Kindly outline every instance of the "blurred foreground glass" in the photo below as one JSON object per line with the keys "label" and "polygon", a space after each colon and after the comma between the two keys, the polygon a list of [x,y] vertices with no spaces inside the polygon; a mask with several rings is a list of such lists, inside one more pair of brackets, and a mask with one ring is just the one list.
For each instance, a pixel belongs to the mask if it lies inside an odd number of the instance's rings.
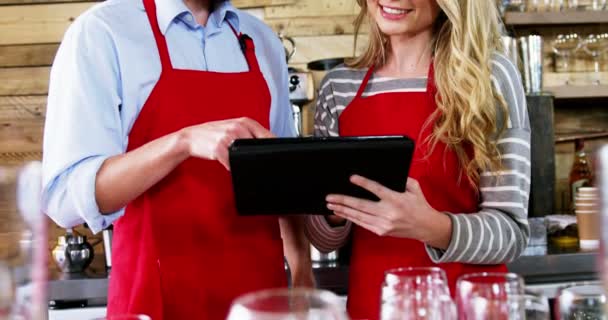
{"label": "blurred foreground glass", "polygon": [[402,268],[389,270],[385,272],[385,277],[382,289],[381,306],[381,320],[418,320],[429,319],[446,320],[457,319],[457,315],[455,305],[450,297],[446,274],[442,269],[434,267],[428,268]]}
{"label": "blurred foreground glass", "polygon": [[270,289],[243,295],[235,300],[232,305],[228,316],[228,320],[289,320],[293,319],[304,320],[348,320],[339,298],[331,292],[322,290],[302,289]]}
{"label": "blurred foreground glass", "polygon": [[523,301],[525,309],[525,320],[550,320],[550,310],[548,300],[547,298],[541,295],[530,294],[526,294],[521,297],[521,301]]}
{"label": "blurred foreground glass", "polygon": [[48,246],[47,227],[45,220],[40,208],[41,172],[41,166],[39,162],[33,162],[22,166],[0,166],[0,319],[46,319],[47,307],[46,287]]}
{"label": "blurred foreground glass", "polygon": [[100,318],[92,319],[93,320],[152,320],[149,316],[145,315],[131,314],[127,314],[125,315],[117,315]]}
{"label": "blurred foreground glass", "polygon": [[570,287],[561,290],[557,300],[556,301],[556,314],[559,315],[559,320],[604,320],[608,319],[605,312],[606,302],[606,295],[604,289],[598,285],[579,285]]}
{"label": "blurred foreground glass", "polygon": [[522,298],[524,294],[524,283],[522,278],[516,274],[512,273],[478,273],[464,275],[457,280],[457,287],[456,300],[459,312],[459,319],[466,320],[514,320],[525,319],[525,304]]}

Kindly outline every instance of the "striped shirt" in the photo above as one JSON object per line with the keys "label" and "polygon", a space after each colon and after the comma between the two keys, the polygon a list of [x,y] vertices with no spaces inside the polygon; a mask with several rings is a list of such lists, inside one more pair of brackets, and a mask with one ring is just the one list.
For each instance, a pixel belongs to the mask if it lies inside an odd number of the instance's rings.
{"label": "striped shirt", "polygon": [[[496,264],[510,262],[519,256],[527,245],[530,231],[527,219],[531,172],[530,151],[530,128],[525,95],[518,70],[506,57],[496,54],[492,61],[492,81],[495,89],[506,101],[509,113],[505,132],[498,138],[497,142],[503,168],[497,172],[481,172],[479,184],[480,195],[479,212],[464,214],[447,213],[452,220],[452,238],[447,250],[440,250],[427,245],[427,252],[432,261],[436,263],[457,262],[479,264]],[[354,69],[339,66],[328,73],[321,85],[316,105],[315,120],[315,136],[339,136],[339,117],[341,113],[355,97],[367,70]],[[352,228],[351,221],[340,227],[331,227],[323,216],[309,216],[306,223],[306,231],[311,241],[319,250],[327,252],[334,250],[344,245]],[[398,79],[372,76],[362,96],[369,96],[391,92],[426,92],[427,78]]]}

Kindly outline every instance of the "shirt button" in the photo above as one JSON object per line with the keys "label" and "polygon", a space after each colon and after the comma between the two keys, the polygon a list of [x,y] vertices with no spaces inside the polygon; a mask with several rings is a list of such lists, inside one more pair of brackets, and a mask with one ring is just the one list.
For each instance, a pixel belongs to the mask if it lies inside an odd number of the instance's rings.
{"label": "shirt button", "polygon": [[192,22],[193,20],[193,18],[191,14],[187,14],[186,17],[185,17],[188,22]]}

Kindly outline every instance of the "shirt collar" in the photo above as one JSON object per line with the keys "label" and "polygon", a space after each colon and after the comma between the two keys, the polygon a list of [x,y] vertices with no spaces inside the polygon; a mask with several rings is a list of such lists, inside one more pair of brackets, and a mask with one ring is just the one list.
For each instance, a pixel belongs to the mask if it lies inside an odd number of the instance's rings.
{"label": "shirt collar", "polygon": [[235,8],[230,1],[226,0],[217,5],[214,11],[210,17],[210,22],[215,24],[216,28],[220,28],[223,22],[227,21],[239,32],[239,20],[237,12]]}
{"label": "shirt collar", "polygon": [[[178,18],[186,14],[192,15],[182,0],[155,0],[157,11],[157,20],[162,34],[165,35],[170,25]],[[217,6],[211,14],[209,18],[208,24],[214,24],[215,29],[219,29],[224,21],[229,22],[239,33],[240,29],[239,19],[236,8],[232,6],[231,2],[227,0],[217,5]],[[180,19],[190,27],[195,28],[197,24],[194,20]],[[139,2],[141,10],[145,10],[143,0]]]}

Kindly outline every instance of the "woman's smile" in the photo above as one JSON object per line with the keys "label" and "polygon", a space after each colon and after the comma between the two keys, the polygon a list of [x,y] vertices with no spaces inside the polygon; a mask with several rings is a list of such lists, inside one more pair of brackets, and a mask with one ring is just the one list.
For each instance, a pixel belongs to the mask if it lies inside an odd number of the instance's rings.
{"label": "woman's smile", "polygon": [[381,11],[381,15],[386,19],[391,20],[399,20],[405,18],[410,13],[414,10],[413,9],[401,8],[387,6],[379,4],[379,6],[378,6]]}

